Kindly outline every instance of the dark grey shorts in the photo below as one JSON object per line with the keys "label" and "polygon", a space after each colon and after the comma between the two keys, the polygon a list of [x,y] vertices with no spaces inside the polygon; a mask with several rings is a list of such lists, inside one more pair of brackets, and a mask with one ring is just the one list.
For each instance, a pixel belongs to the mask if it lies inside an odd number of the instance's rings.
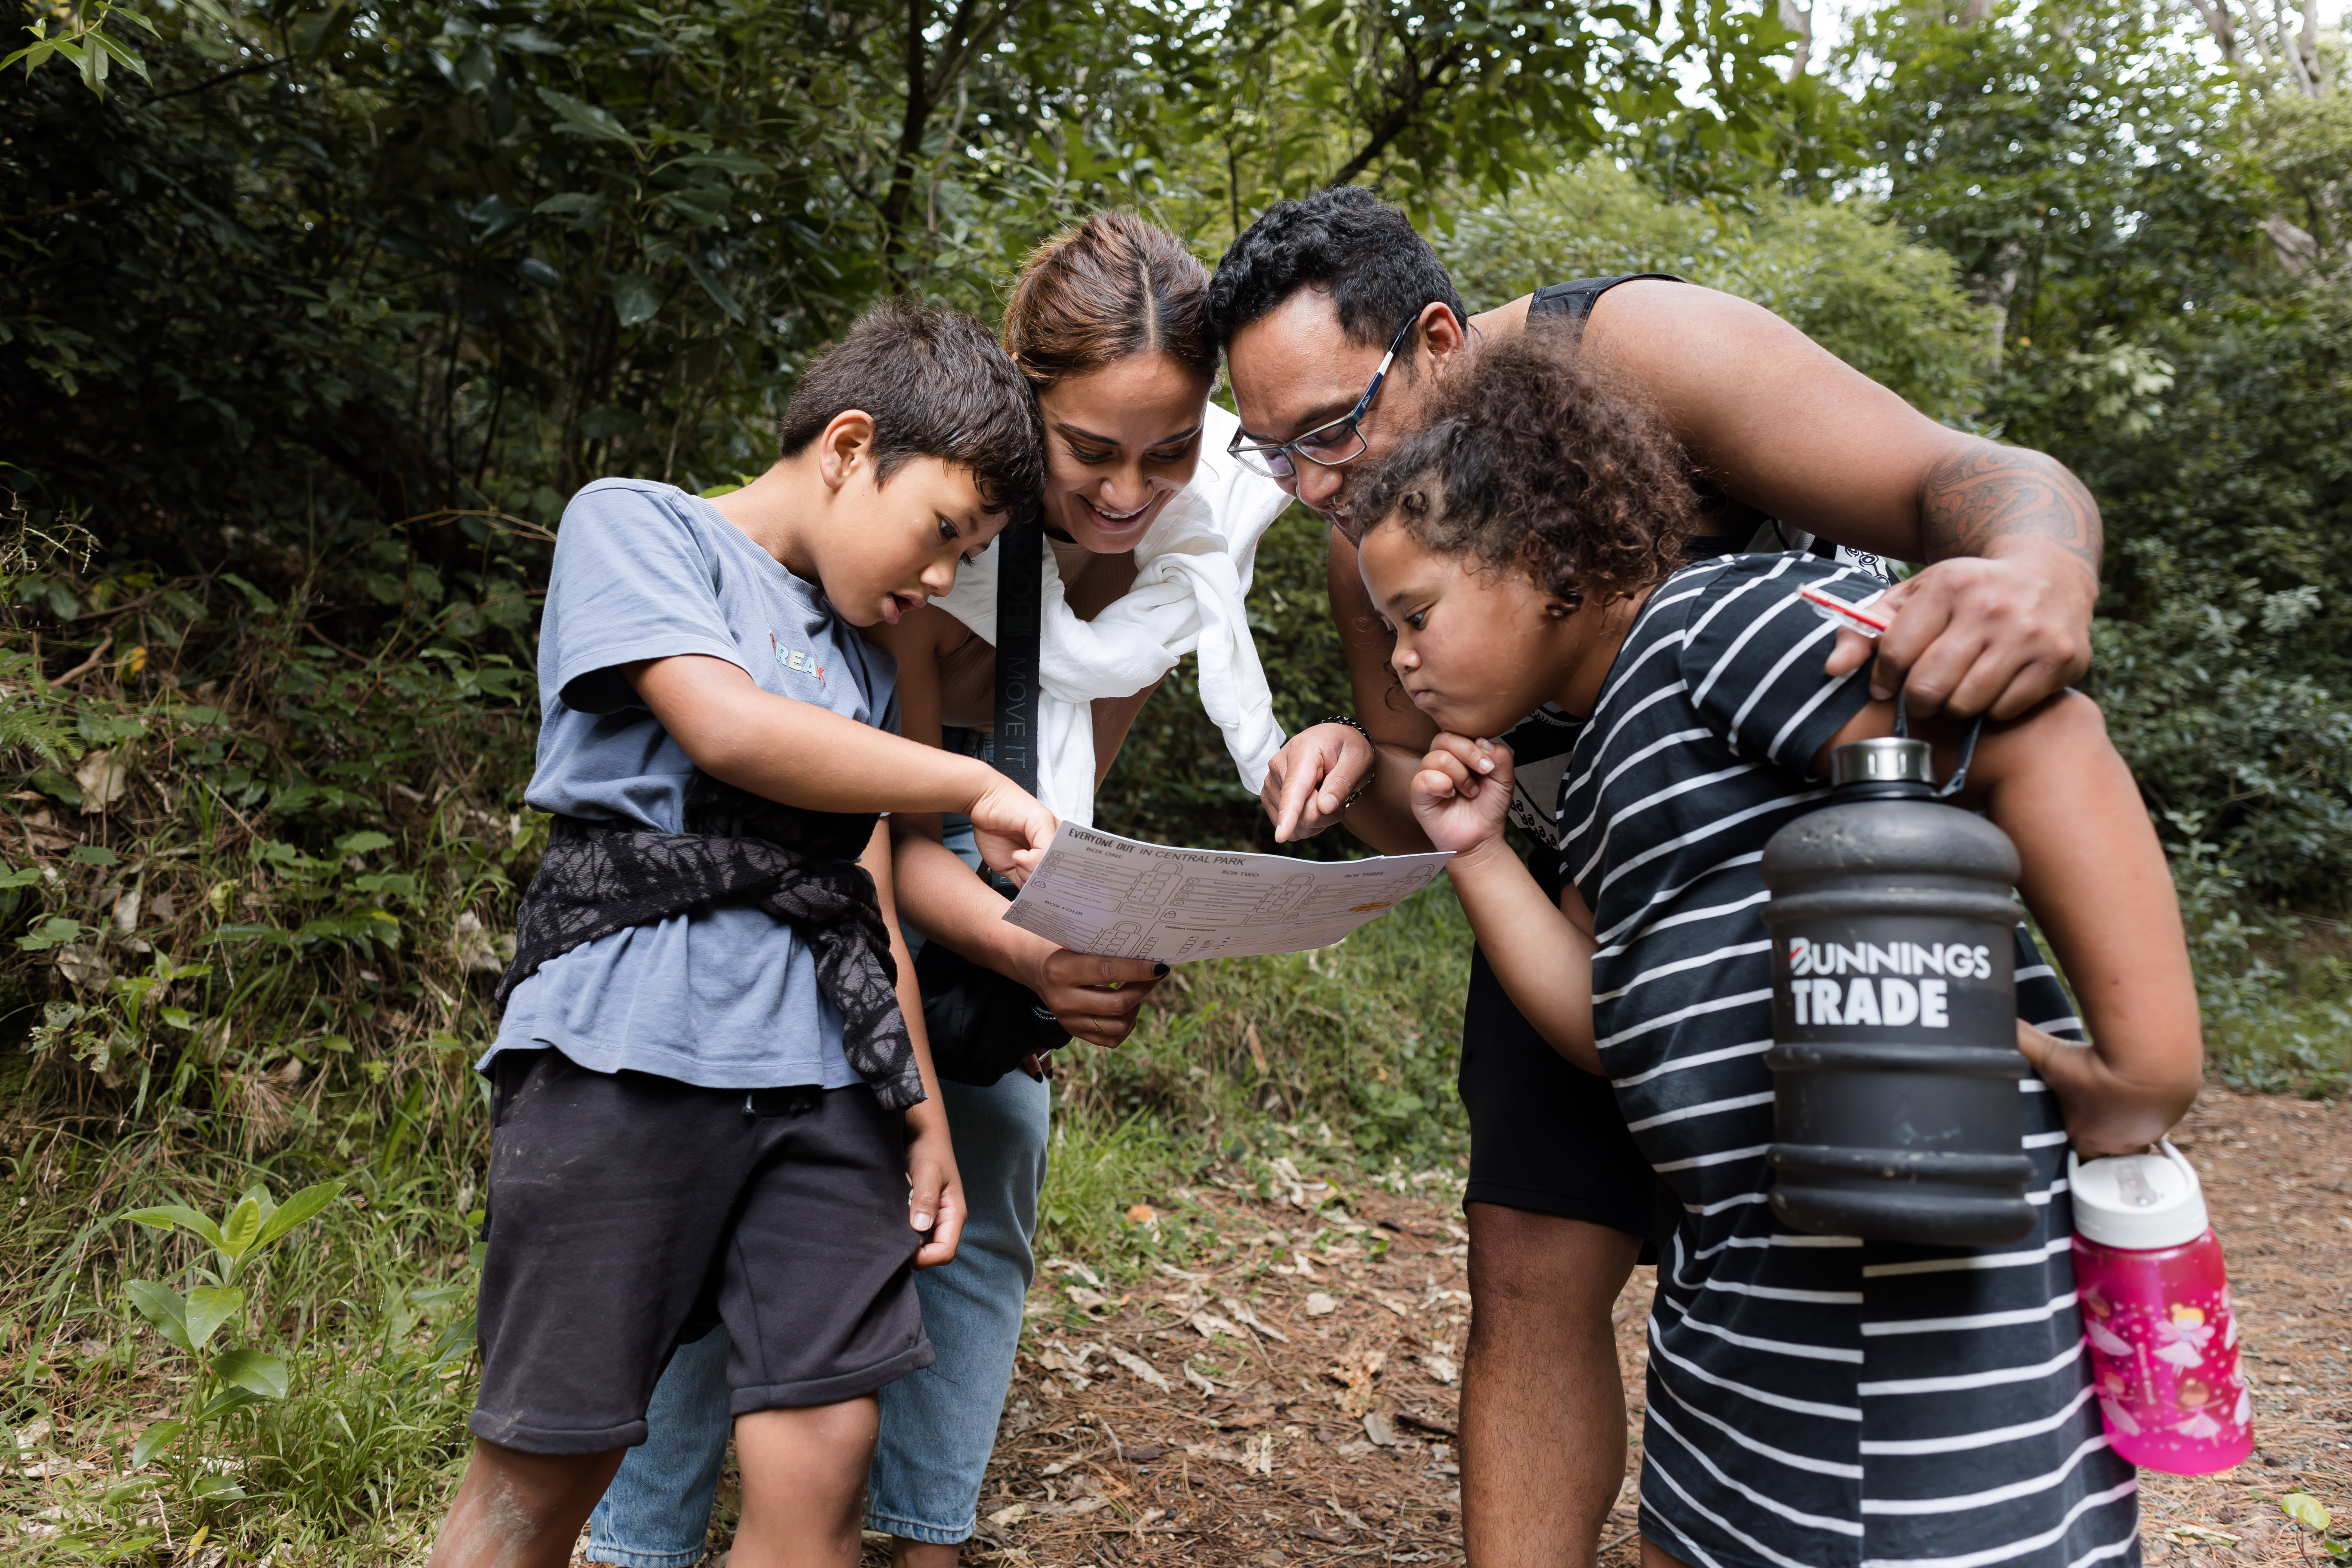
{"label": "dark grey shorts", "polygon": [[1641,1261],[1655,1262],[1655,1247],[1679,1217],[1679,1210],[1633,1141],[1608,1079],[1578,1068],[1555,1051],[1510,1000],[1482,951],[1474,945],[1458,1079],[1472,1136],[1465,1200],[1604,1225],[1642,1239]]}
{"label": "dark grey shorts", "polygon": [[734,1345],[729,1370],[733,1413],[830,1404],[870,1393],[934,1359],[921,1325],[910,1260],[921,1238],[908,1225],[902,1116],[882,1109],[868,1088],[711,1090],[639,1072],[598,1073],[550,1050],[500,1053],[490,1064],[495,1087],[487,1250],[478,1311],[483,1381],[469,1426],[478,1438],[530,1452],[597,1453],[645,1442],[649,1396],[672,1351],[724,1321]]}

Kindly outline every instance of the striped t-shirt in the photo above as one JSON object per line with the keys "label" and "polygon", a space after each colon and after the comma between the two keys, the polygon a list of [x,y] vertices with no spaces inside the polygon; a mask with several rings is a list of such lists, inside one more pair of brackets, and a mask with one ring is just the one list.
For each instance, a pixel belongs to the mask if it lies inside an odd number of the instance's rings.
{"label": "striped t-shirt", "polygon": [[[1509,810],[1511,822],[1534,839],[1537,847],[1530,867],[1549,891],[1557,891],[1551,879],[1556,867],[1559,826],[1554,816],[1570,754],[1585,721],[1549,702],[1502,736],[1514,759],[1515,791]],[[1886,559],[1823,540],[1769,519],[1749,534],[1690,536],[1684,547],[1685,559],[1697,561],[1743,552],[1780,552],[1794,550],[1853,568],[1873,580],[1860,591],[1870,592],[1893,582]]]}
{"label": "striped t-shirt", "polygon": [[[1855,599],[1878,585],[1849,567],[1793,554],[1734,556],[1683,569],[1654,592],[1637,617],[1574,751],[1560,798],[1562,868],[1595,916],[1594,1021],[1603,1066],[1638,1145],[1681,1202],[1683,1222],[1664,1247],[1653,1316],[1642,1504],[1643,1533],[1698,1568],[2074,1568],[2137,1557],[2136,1477],[2104,1438],[2075,1305],[2061,1113],[2042,1083],[2027,1079],[2024,1148],[2036,1163],[2037,1229],[2000,1249],[1948,1250],[1793,1233],[1768,1206],[1772,1118],[1770,970],[1759,859],[1771,835],[1828,796],[1811,762],[1867,699],[1865,680],[1823,675],[1833,629],[1793,594],[1807,582]],[[2080,1036],[2050,968],[2025,944],[2017,960],[2020,1015],[2055,1033]]]}

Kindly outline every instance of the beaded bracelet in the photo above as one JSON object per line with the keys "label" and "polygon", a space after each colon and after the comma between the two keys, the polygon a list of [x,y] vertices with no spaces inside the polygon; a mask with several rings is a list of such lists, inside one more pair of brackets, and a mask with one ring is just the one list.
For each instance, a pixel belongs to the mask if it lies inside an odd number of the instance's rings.
{"label": "beaded bracelet", "polygon": [[1340,803],[1339,809],[1343,812],[1356,803],[1370,784],[1377,770],[1377,744],[1361,723],[1350,716],[1334,713],[1319,720],[1318,724],[1339,723],[1354,730],[1374,749],[1376,761],[1374,769],[1367,773],[1351,793]]}

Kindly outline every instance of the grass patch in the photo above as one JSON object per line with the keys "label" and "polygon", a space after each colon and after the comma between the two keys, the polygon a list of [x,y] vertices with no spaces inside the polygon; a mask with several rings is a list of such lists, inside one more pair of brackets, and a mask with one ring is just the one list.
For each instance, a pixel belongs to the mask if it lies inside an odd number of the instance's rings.
{"label": "grass patch", "polygon": [[[1042,1201],[1039,1257],[1081,1262],[1110,1279],[1129,1277],[1157,1261],[1182,1267],[1220,1246],[1189,1189],[1220,1176],[1227,1182],[1288,1183],[1301,1160],[1339,1173],[1343,1182],[1456,1183],[1466,1165],[1466,1123],[1453,1084],[1470,941],[1466,921],[1448,884],[1440,881],[1334,947],[1316,952],[1213,962],[1177,968],[1147,1007],[1139,1031],[1117,1051],[1074,1046],[1056,1053],[1055,1124]],[[1289,1160],[1291,1176],[1275,1171],[1274,1160]]]}
{"label": "grass patch", "polygon": [[1285,1123],[1325,1127],[1371,1160],[1425,1164],[1466,1157],[1466,1128],[1454,1085],[1471,933],[1448,883],[1439,881],[1331,949],[1260,959],[1212,961],[1178,969],[1157,993],[1136,1036],[1117,1051],[1063,1052],[1062,1104],[1089,1116],[1123,1121],[1144,1113],[1229,1158],[1244,1154],[1265,1128]]}

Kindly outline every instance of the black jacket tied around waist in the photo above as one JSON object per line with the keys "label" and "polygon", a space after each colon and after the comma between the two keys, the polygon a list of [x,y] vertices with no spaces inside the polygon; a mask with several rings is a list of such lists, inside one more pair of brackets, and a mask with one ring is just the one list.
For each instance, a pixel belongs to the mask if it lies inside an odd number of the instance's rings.
{"label": "black jacket tied around waist", "polygon": [[856,861],[870,841],[877,816],[806,811],[772,802],[697,773],[687,788],[683,834],[557,815],[550,843],[519,911],[516,957],[499,981],[494,998],[502,1008],[516,987],[551,960],[595,939],[729,900],[748,900],[794,931],[810,948],[819,983],[844,1016],[844,1056],[887,1110],[902,1110],[927,1098],[895,989],[897,972],[873,879]]}

